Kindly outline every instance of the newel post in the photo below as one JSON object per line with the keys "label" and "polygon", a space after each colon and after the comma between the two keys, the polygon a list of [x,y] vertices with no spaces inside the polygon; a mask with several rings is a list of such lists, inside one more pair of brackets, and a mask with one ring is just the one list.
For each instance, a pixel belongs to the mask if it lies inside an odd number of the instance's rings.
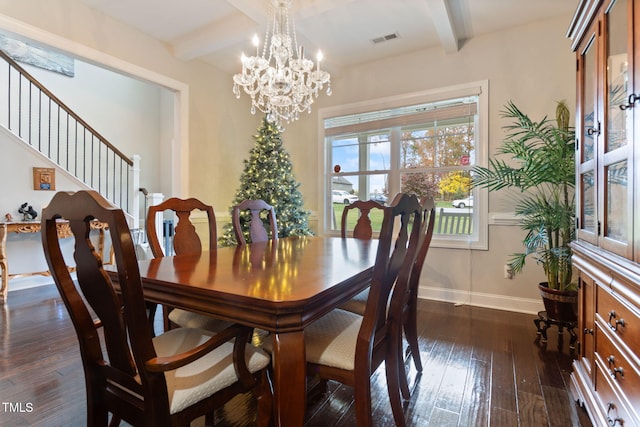
{"label": "newel post", "polygon": [[[131,158],[133,164],[129,171],[129,178],[130,186],[129,190],[131,197],[131,205],[128,212],[132,215],[133,219],[132,229],[138,229],[140,222],[140,169],[141,155],[133,155]],[[146,212],[142,214],[146,215]]]}

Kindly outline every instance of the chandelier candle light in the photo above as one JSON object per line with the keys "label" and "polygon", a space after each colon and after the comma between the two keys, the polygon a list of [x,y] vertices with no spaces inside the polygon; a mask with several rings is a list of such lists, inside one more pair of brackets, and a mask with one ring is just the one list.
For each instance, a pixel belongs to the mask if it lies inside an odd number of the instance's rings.
{"label": "chandelier candle light", "polygon": [[320,91],[327,85],[326,94],[331,96],[330,77],[328,72],[321,70],[320,65],[323,58],[322,53],[318,52],[315,67],[313,61],[305,58],[303,47],[298,47],[293,21],[289,16],[292,0],[271,0],[273,23],[271,33],[267,27],[262,53],[260,56],[260,45],[257,35],[252,39],[256,49],[256,56],[241,56],[242,72],[233,76],[233,93],[240,99],[240,86],[252,98],[251,113],[256,114],[256,108],[267,114],[267,120],[278,125],[298,120],[300,112],[306,111],[311,114],[311,105],[318,96]]}

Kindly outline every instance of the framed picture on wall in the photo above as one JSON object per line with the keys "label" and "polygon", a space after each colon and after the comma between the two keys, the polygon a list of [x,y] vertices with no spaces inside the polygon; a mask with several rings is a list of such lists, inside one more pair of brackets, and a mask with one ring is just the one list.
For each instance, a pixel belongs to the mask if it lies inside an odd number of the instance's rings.
{"label": "framed picture on wall", "polygon": [[33,167],[33,176],[34,190],[55,190],[55,168],[49,168]]}
{"label": "framed picture on wall", "polygon": [[70,77],[74,77],[75,73],[75,63],[72,57],[50,50],[46,49],[0,34],[0,49],[13,59],[17,61],[61,74]]}

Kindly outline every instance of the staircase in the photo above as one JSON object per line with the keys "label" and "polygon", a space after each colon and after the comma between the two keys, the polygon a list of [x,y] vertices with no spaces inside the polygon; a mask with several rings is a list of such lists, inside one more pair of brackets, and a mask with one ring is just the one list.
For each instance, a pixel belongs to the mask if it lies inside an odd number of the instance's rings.
{"label": "staircase", "polygon": [[118,150],[114,145],[101,135],[11,58],[0,50],[0,119],[0,125],[48,159],[56,168],[65,172],[82,187],[95,190],[112,203],[122,209],[127,215],[131,228],[139,228],[139,156],[128,157]]}

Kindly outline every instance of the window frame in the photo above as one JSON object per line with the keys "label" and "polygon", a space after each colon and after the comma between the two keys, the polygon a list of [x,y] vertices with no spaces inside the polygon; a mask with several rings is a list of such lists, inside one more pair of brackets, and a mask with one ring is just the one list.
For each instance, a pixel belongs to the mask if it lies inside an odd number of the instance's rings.
{"label": "window frame", "polygon": [[[333,166],[329,161],[331,157],[331,148],[326,143],[324,123],[329,118],[413,105],[469,96],[478,96],[475,150],[475,165],[487,166],[488,162],[489,86],[488,79],[441,88],[398,95],[331,107],[318,109],[318,167],[323,173],[319,183],[318,202],[320,213],[320,232],[325,235],[340,235],[339,225],[336,230],[331,230],[331,216],[333,207],[331,201]],[[434,234],[431,246],[446,248],[488,250],[488,190],[475,188],[471,193],[475,201],[473,220],[473,233],[468,236]],[[400,190],[400,176],[403,171],[400,167],[400,153],[392,145],[390,165],[387,170],[364,171],[345,173],[344,176],[355,176],[388,173],[388,183],[390,198]]]}

